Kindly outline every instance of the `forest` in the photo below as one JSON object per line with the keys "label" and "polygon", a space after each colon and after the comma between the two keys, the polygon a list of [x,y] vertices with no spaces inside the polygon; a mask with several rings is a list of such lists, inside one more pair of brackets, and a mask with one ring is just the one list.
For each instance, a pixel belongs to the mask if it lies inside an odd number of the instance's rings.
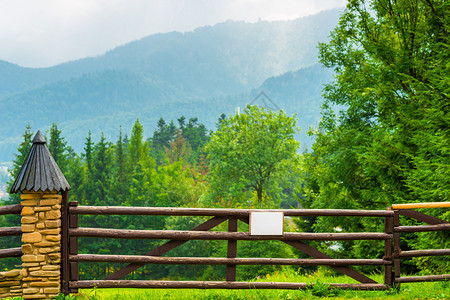
{"label": "forest", "polygon": [[[317,208],[384,209],[394,203],[433,202],[450,201],[450,95],[450,6],[449,1],[396,1],[382,0],[366,1],[349,1],[329,42],[319,45],[321,63],[335,72],[333,80],[324,87],[324,101],[320,126],[308,130],[315,139],[312,149],[301,154],[294,136],[298,130],[296,117],[255,106],[248,106],[243,112],[217,118],[216,128],[208,130],[198,118],[181,117],[175,121],[160,119],[154,132],[147,138],[138,119],[129,134],[118,131],[116,141],[107,141],[103,136],[95,142],[88,132],[83,153],[77,153],[69,146],[55,123],[47,134],[47,146],[71,185],[70,200],[86,205],[264,208]],[[134,229],[189,229],[200,223],[203,219],[172,217],[112,217],[99,216],[82,218],[80,226]],[[382,231],[383,223],[362,218],[354,220],[319,217],[294,220],[291,229],[302,231],[331,232],[338,228],[345,232]],[[209,266],[155,266],[133,274],[129,278],[147,278],[220,279],[224,277],[225,268]],[[102,240],[95,243],[87,239],[80,241],[80,253],[119,254],[139,254],[158,245],[158,241]],[[341,242],[337,247],[322,242],[315,245],[332,257],[372,258],[383,256],[384,250],[377,241]],[[275,243],[248,244],[243,241],[238,247],[238,257],[303,257],[301,253]],[[449,232],[406,234],[401,241],[403,250],[448,248]],[[443,256],[413,258],[408,266],[402,267],[406,273],[422,272],[426,274],[449,272],[450,258]],[[197,256],[226,256],[225,243],[199,241],[174,250],[170,255]],[[18,171],[30,147],[34,132],[27,126],[14,163],[13,177]],[[80,264],[81,277],[99,278],[113,271],[114,266],[98,264],[94,266]],[[274,272],[277,266],[256,267],[244,266],[237,272],[239,281]],[[448,221],[450,213],[447,208],[422,211]],[[2,205],[18,203],[18,196],[13,196]],[[15,220],[4,218],[1,224],[9,224]],[[402,219],[402,224],[412,224],[410,219]],[[1,240],[0,248],[10,242]],[[365,271],[377,272],[369,266]]]}

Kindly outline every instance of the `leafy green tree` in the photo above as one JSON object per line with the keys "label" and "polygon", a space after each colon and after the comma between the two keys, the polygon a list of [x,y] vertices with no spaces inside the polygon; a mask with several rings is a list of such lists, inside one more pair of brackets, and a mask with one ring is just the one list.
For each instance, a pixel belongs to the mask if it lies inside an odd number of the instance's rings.
{"label": "leafy green tree", "polygon": [[[450,167],[450,125],[449,104],[450,79],[449,51],[450,5],[448,1],[373,0],[369,1],[351,0],[348,4],[328,43],[320,45],[320,59],[324,65],[335,70],[335,80],[324,88],[326,101],[324,105],[322,122],[315,133],[316,139],[312,153],[308,154],[304,163],[305,181],[305,207],[332,208],[383,209],[393,203],[410,202],[450,201],[448,178]],[[341,223],[342,229],[374,228],[373,222],[360,222]],[[316,228],[332,228],[337,225],[319,218]],[[406,247],[413,247],[415,239],[404,240]],[[444,218],[444,214],[436,210],[438,216]],[[354,250],[361,252],[362,244]],[[368,251],[373,251],[374,247],[367,247]]]}
{"label": "leafy green tree", "polygon": [[247,106],[244,112],[230,117],[223,122],[221,128],[212,135],[210,143],[206,147],[210,164],[210,172],[211,186],[218,195],[239,198],[253,191],[256,195],[257,203],[262,206],[264,197],[275,199],[279,196],[274,193],[274,179],[277,175],[286,171],[289,164],[295,164],[298,157],[296,152],[300,144],[293,138],[296,131],[296,121],[294,117],[289,117],[282,111],[277,113],[255,106]]}

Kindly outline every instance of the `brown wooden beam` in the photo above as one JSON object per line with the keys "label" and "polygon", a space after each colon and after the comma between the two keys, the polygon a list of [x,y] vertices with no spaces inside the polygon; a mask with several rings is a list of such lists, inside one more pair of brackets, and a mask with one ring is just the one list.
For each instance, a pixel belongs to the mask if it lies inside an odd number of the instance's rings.
{"label": "brown wooden beam", "polygon": [[0,251],[0,258],[20,257],[22,256],[22,252],[21,247],[16,248],[2,249]]}
{"label": "brown wooden beam", "polygon": [[450,223],[445,223],[447,224],[428,225],[410,226],[399,226],[394,228],[394,231],[399,232],[419,232],[438,231],[446,231],[450,230]]}
{"label": "brown wooden beam", "polygon": [[163,239],[186,240],[279,240],[286,241],[309,240],[320,240],[324,241],[339,240],[383,240],[392,238],[392,234],[379,233],[375,232],[351,233],[285,233],[281,236],[250,235],[248,232],[217,232],[195,231],[156,230],[135,230],[113,229],[87,228],[69,229],[70,236],[77,237],[115,238],[120,239]]}
{"label": "brown wooden beam", "polygon": [[178,216],[211,216],[234,217],[248,217],[250,212],[267,211],[283,212],[285,216],[347,216],[370,217],[378,217],[393,216],[393,211],[377,210],[361,210],[339,209],[253,209],[228,209],[206,208],[189,208],[167,207],[132,207],[110,206],[79,206],[77,207],[70,208],[70,213],[74,214],[89,215],[155,215]]}
{"label": "brown wooden beam", "polygon": [[79,255],[71,255],[70,260],[74,262],[98,262],[121,263],[157,264],[184,265],[225,265],[229,266],[236,265],[295,265],[316,266],[320,265],[335,266],[364,265],[388,265],[392,263],[390,260],[376,259],[301,259],[279,258],[228,258],[206,257],[171,257],[149,256],[115,255],[77,254]]}
{"label": "brown wooden beam", "polygon": [[62,192],[61,213],[61,292],[65,295],[69,295],[69,234],[69,217],[68,213],[69,209],[68,195],[68,191]]}
{"label": "brown wooden beam", "polygon": [[400,258],[407,257],[412,257],[431,256],[441,256],[450,255],[450,249],[430,249],[426,250],[415,250],[405,251],[401,251],[399,255]]}
{"label": "brown wooden beam", "polygon": [[437,281],[441,281],[450,280],[450,274],[444,274],[440,275],[434,275],[422,276],[418,276],[404,277],[396,278],[396,282],[402,283],[411,282],[418,282]]}
{"label": "brown wooden beam", "polygon": [[21,227],[3,227],[5,228],[0,228],[0,237],[5,236],[18,236],[22,234]]}
{"label": "brown wooden beam", "polygon": [[415,219],[419,221],[427,223],[431,225],[442,224],[449,223],[449,222],[423,213],[412,210],[406,209],[402,209],[404,210],[399,210],[399,214],[408,217]]}
{"label": "brown wooden beam", "polygon": [[16,214],[20,214],[22,209],[22,207],[20,204],[16,204],[14,205],[0,206],[0,215]]}
{"label": "brown wooden beam", "polygon": [[[228,240],[227,245],[227,257],[228,259],[232,259],[236,258],[237,252],[237,240]],[[226,281],[236,281],[236,265],[234,264],[227,264],[226,271]],[[238,228],[238,223],[236,218],[230,218],[228,221],[228,232],[237,232]]]}
{"label": "brown wooden beam", "polygon": [[[171,240],[147,253],[146,256],[160,256],[177,247],[189,241],[187,240]],[[145,265],[143,264],[133,263],[107,276],[104,280],[113,280],[122,278],[132,272]],[[209,230],[215,227],[228,219],[224,217],[214,217],[199,225],[192,229],[192,231],[204,231]]]}
{"label": "brown wooden beam", "polygon": [[[311,288],[315,284],[304,283],[282,282],[237,282],[215,281],[150,281],[128,280],[92,280],[88,281],[81,281],[70,283],[71,288],[144,288],[170,288],[175,289],[180,288],[203,289],[290,289],[295,290],[300,289]],[[335,288],[359,290],[386,290],[390,288],[383,284],[349,284],[329,283],[329,288]]]}

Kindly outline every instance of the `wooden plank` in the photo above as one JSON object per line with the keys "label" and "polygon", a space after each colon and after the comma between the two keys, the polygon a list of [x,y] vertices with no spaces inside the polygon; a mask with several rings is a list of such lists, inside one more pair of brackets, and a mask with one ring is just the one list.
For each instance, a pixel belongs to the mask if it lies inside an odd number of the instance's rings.
{"label": "wooden plank", "polygon": [[22,207],[20,204],[16,204],[14,205],[0,206],[0,215],[18,214],[20,214],[22,209]]}
{"label": "wooden plank", "polygon": [[[233,259],[236,258],[237,252],[237,240],[228,240],[227,249],[227,258]],[[228,264],[226,268],[226,281],[236,281],[236,265]],[[228,231],[231,232],[237,232],[238,226],[237,219],[235,218],[230,218],[228,221]]]}
{"label": "wooden plank", "polygon": [[371,217],[379,217],[392,216],[394,212],[383,210],[361,210],[339,209],[273,209],[269,210],[265,209],[228,209],[206,208],[190,208],[168,207],[132,207],[110,206],[80,206],[69,209],[72,214],[90,215],[155,215],[178,216],[211,216],[234,217],[248,217],[251,211],[259,211],[266,212],[268,211],[283,212],[285,216],[348,216]]}
{"label": "wooden plank", "polygon": [[3,227],[5,228],[0,228],[0,237],[7,236],[18,236],[22,234],[21,227]]}
{"label": "wooden plank", "polygon": [[400,232],[419,232],[438,231],[446,231],[450,230],[450,223],[444,223],[446,224],[429,225],[409,226],[399,226],[395,228],[395,231]]}
{"label": "wooden plank", "polygon": [[306,259],[284,258],[228,258],[206,257],[171,257],[149,256],[119,255],[77,254],[79,255],[70,255],[70,262],[98,262],[121,263],[157,264],[182,265],[225,265],[229,266],[238,265],[293,265],[316,266],[320,265],[335,266],[364,265],[388,265],[392,263],[390,260],[376,259]]}
{"label": "wooden plank", "polygon": [[[147,253],[146,256],[160,256],[173,249],[189,241],[187,240],[171,240]],[[107,276],[104,280],[113,280],[122,278],[132,272],[145,265],[136,263],[135,264],[131,264]],[[228,219],[224,217],[214,217],[192,229],[192,231],[204,231],[209,230],[215,227]]]}
{"label": "wooden plank", "polygon": [[69,229],[70,236],[83,237],[111,238],[122,239],[163,239],[186,240],[280,240],[285,241],[308,240],[333,241],[342,240],[384,240],[392,238],[392,234],[379,233],[375,232],[353,233],[286,233],[282,236],[251,235],[247,232],[217,232],[195,231],[158,230],[135,230],[113,229],[87,228]]}
{"label": "wooden plank", "polygon": [[[315,284],[288,282],[237,282],[215,281],[151,281],[129,280],[92,280],[88,281],[80,281],[71,283],[71,287],[78,288],[123,288],[171,288],[175,289],[180,288],[203,289],[290,289],[294,290],[301,289],[310,288]],[[329,288],[335,288],[359,290],[386,290],[390,288],[383,284],[350,284],[328,283]]]}
{"label": "wooden plank", "polygon": [[422,276],[402,277],[396,279],[396,282],[402,283],[411,282],[420,282],[437,281],[441,281],[450,280],[450,274],[443,274],[441,275],[434,275]]}
{"label": "wooden plank", "polygon": [[68,211],[69,207],[68,196],[68,191],[62,192],[61,217],[61,292],[65,295],[69,295],[69,235],[68,233],[69,227],[68,221],[69,223]]}
{"label": "wooden plank", "polygon": [[419,203],[399,204],[392,204],[392,208],[396,210],[407,209],[427,208],[445,208],[450,207],[450,202],[431,202],[429,203]]}
{"label": "wooden plank", "polygon": [[396,227],[398,227],[400,222],[399,217],[399,210],[395,210],[394,212],[393,223],[393,235],[394,251],[393,255],[394,259],[394,285],[397,289],[400,288],[400,282],[398,282],[399,277],[400,279],[401,273],[400,269],[401,267],[400,262],[399,255],[401,251],[400,240],[400,233],[396,231]]}
{"label": "wooden plank", "polygon": [[441,256],[450,255],[450,249],[429,249],[425,250],[418,250],[402,251],[400,252],[399,257],[412,257],[431,256]]}
{"label": "wooden plank", "polygon": [[[317,259],[332,259],[331,257],[321,252],[315,248],[309,245],[299,241],[290,241],[285,243],[292,246],[297,249],[307,254],[308,255]],[[363,274],[359,273],[359,272],[348,267],[332,266],[332,268],[339,272],[344,274],[362,283],[369,283],[373,284],[377,282],[368,277]]]}
{"label": "wooden plank", "polygon": [[[384,244],[385,252],[383,259],[388,260],[391,262],[389,265],[385,265],[384,268],[384,283],[389,286],[393,286],[393,277],[392,270],[393,272],[392,263],[393,256],[392,255],[393,239],[387,239]],[[393,217],[385,217],[385,228],[384,232],[387,234],[392,234],[393,230]]]}
{"label": "wooden plank", "polygon": [[440,219],[423,213],[412,210],[406,209],[402,209],[404,210],[399,210],[399,214],[415,219],[419,221],[427,223],[431,225],[441,224],[450,223],[448,222]]}
{"label": "wooden plank", "polygon": [[22,256],[22,252],[21,247],[17,247],[19,248],[0,249],[0,258],[7,258],[16,257],[20,257]]}

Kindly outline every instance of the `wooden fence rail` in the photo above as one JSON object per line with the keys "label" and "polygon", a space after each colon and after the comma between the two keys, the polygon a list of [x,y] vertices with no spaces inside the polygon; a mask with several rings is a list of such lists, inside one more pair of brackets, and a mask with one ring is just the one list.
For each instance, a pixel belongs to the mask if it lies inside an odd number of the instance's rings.
{"label": "wooden fence rail", "polygon": [[[22,207],[19,203],[15,205],[0,206],[0,215],[18,215],[21,213]],[[22,251],[20,247],[16,248],[0,249],[0,258],[6,258],[19,257],[22,255]],[[21,227],[0,227],[0,237],[14,236],[18,236],[22,234]]]}

